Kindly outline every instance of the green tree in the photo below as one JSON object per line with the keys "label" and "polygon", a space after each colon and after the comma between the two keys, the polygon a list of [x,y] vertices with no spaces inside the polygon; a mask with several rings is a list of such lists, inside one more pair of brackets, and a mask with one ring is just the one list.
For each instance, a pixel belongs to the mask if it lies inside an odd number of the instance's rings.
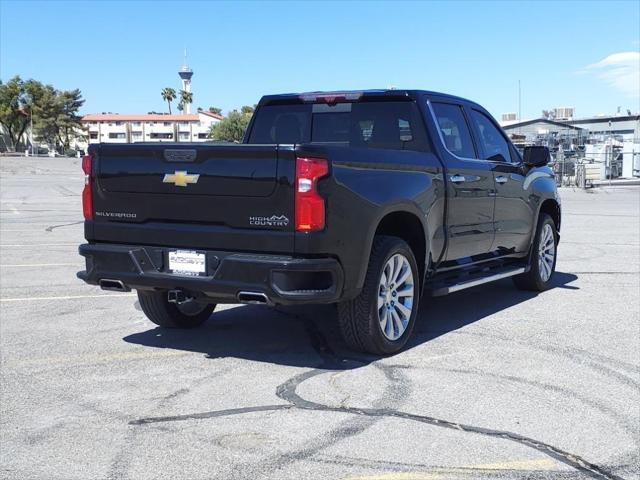
{"label": "green tree", "polygon": [[35,80],[30,80],[24,84],[29,108],[33,115],[33,135],[50,146],[55,148],[58,143],[58,127],[57,91],[50,85],[44,85],[40,82]]}
{"label": "green tree", "polygon": [[176,93],[175,89],[169,87],[165,87],[161,92],[161,95],[164,101],[168,102],[169,114],[173,113],[171,111],[171,102],[176,99]]}
{"label": "green tree", "polygon": [[193,96],[192,92],[189,92],[185,90],[181,90],[180,93],[180,104],[183,108],[181,110],[185,108],[187,104],[191,104],[193,101]]}
{"label": "green tree", "polygon": [[222,109],[217,107],[209,107],[209,112],[220,115],[222,114]]}
{"label": "green tree", "polygon": [[70,148],[71,140],[77,137],[81,132],[83,128],[79,111],[84,103],[80,90],[60,91],[49,85],[43,85],[40,81],[30,80],[25,83],[26,104],[33,115],[33,133],[41,140],[58,150],[65,150]]}
{"label": "green tree", "polygon": [[33,135],[53,147],[69,148],[72,140],[83,130],[81,118],[78,113],[84,102],[79,89],[59,91],[50,85],[44,85],[37,80],[29,80],[25,81],[16,76],[4,84],[0,81],[0,123],[4,128],[11,142],[10,148],[14,150],[18,147],[26,129],[33,119]]}
{"label": "green tree", "polygon": [[55,148],[69,149],[72,139],[77,137],[82,130],[81,118],[78,113],[84,102],[80,90],[60,91],[49,85],[44,85],[36,80],[22,81],[19,77],[15,77],[4,84],[0,83],[0,121],[7,133],[12,144],[10,147],[15,150],[19,145],[28,125],[33,121],[33,135]]}
{"label": "green tree", "polygon": [[26,104],[25,89],[24,83],[20,77],[16,76],[5,83],[0,82],[0,125],[2,125],[9,138],[10,144],[8,147],[10,150],[15,151],[29,123],[29,111]]}
{"label": "green tree", "polygon": [[65,150],[70,149],[71,142],[83,128],[79,111],[84,103],[84,100],[79,89],[58,92],[56,104],[57,110],[57,115],[58,137]]}
{"label": "green tree", "polygon": [[255,107],[245,105],[241,107],[241,113],[250,115],[254,113]]}
{"label": "green tree", "polygon": [[239,143],[242,139],[251,117],[251,113],[243,113],[236,110],[231,112],[221,121],[212,125],[209,135],[209,137],[217,141],[223,141]]}

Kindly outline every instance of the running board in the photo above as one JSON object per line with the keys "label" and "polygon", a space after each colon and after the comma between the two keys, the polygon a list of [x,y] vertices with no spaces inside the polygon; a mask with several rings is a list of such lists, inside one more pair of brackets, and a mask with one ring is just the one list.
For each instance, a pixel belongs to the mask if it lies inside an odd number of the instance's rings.
{"label": "running board", "polygon": [[431,291],[431,296],[441,296],[483,284],[518,275],[527,271],[527,267],[522,267],[486,276],[477,278],[463,282],[447,286],[437,288]]}

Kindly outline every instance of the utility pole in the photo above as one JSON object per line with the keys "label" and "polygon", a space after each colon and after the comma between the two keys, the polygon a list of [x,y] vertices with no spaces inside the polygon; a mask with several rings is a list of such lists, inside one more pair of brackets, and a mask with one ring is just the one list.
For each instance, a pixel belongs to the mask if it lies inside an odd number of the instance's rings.
{"label": "utility pole", "polygon": [[[518,80],[518,121],[520,125],[522,121],[521,110],[521,82],[522,81]],[[520,126],[518,129],[518,134],[520,134]]]}
{"label": "utility pole", "polygon": [[521,110],[521,82],[522,81],[518,80],[518,120],[521,121],[522,121]]}

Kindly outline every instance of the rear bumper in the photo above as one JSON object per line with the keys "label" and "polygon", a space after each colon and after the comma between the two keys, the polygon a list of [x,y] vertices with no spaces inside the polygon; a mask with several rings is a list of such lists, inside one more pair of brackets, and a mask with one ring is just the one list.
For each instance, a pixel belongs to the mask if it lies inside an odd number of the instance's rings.
{"label": "rear bumper", "polygon": [[206,271],[204,276],[181,275],[168,272],[168,252],[175,249],[164,247],[110,244],[84,244],[79,246],[79,253],[86,258],[86,270],[77,273],[77,277],[88,283],[97,285],[103,280],[119,280],[128,288],[139,289],[180,289],[210,298],[213,303],[238,303],[237,296],[239,292],[251,292],[264,293],[272,304],[332,303],[339,300],[343,289],[343,270],[335,258],[300,258],[280,255],[240,253],[197,249],[206,255]]}

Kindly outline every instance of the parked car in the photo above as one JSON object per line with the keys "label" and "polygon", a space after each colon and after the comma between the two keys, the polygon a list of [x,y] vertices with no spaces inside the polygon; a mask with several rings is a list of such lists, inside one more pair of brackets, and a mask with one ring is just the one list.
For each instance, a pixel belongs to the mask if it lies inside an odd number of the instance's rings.
{"label": "parked car", "polygon": [[83,196],[86,242],[78,250],[86,259],[86,270],[78,273],[80,279],[108,290],[137,290],[141,308],[150,320],[161,327],[191,328],[206,322],[218,303],[243,303],[273,305],[337,303],[339,323],[346,342],[355,349],[381,355],[397,352],[405,345],[415,325],[421,294],[442,295],[511,276],[517,287],[540,291],[550,287],[556,263],[561,217],[560,203],[546,147],[526,147],[522,157],[489,113],[478,104],[454,96],[418,90],[376,90],[370,91],[273,95],[262,97],[241,144],[92,144],[82,162],[87,181]]}

